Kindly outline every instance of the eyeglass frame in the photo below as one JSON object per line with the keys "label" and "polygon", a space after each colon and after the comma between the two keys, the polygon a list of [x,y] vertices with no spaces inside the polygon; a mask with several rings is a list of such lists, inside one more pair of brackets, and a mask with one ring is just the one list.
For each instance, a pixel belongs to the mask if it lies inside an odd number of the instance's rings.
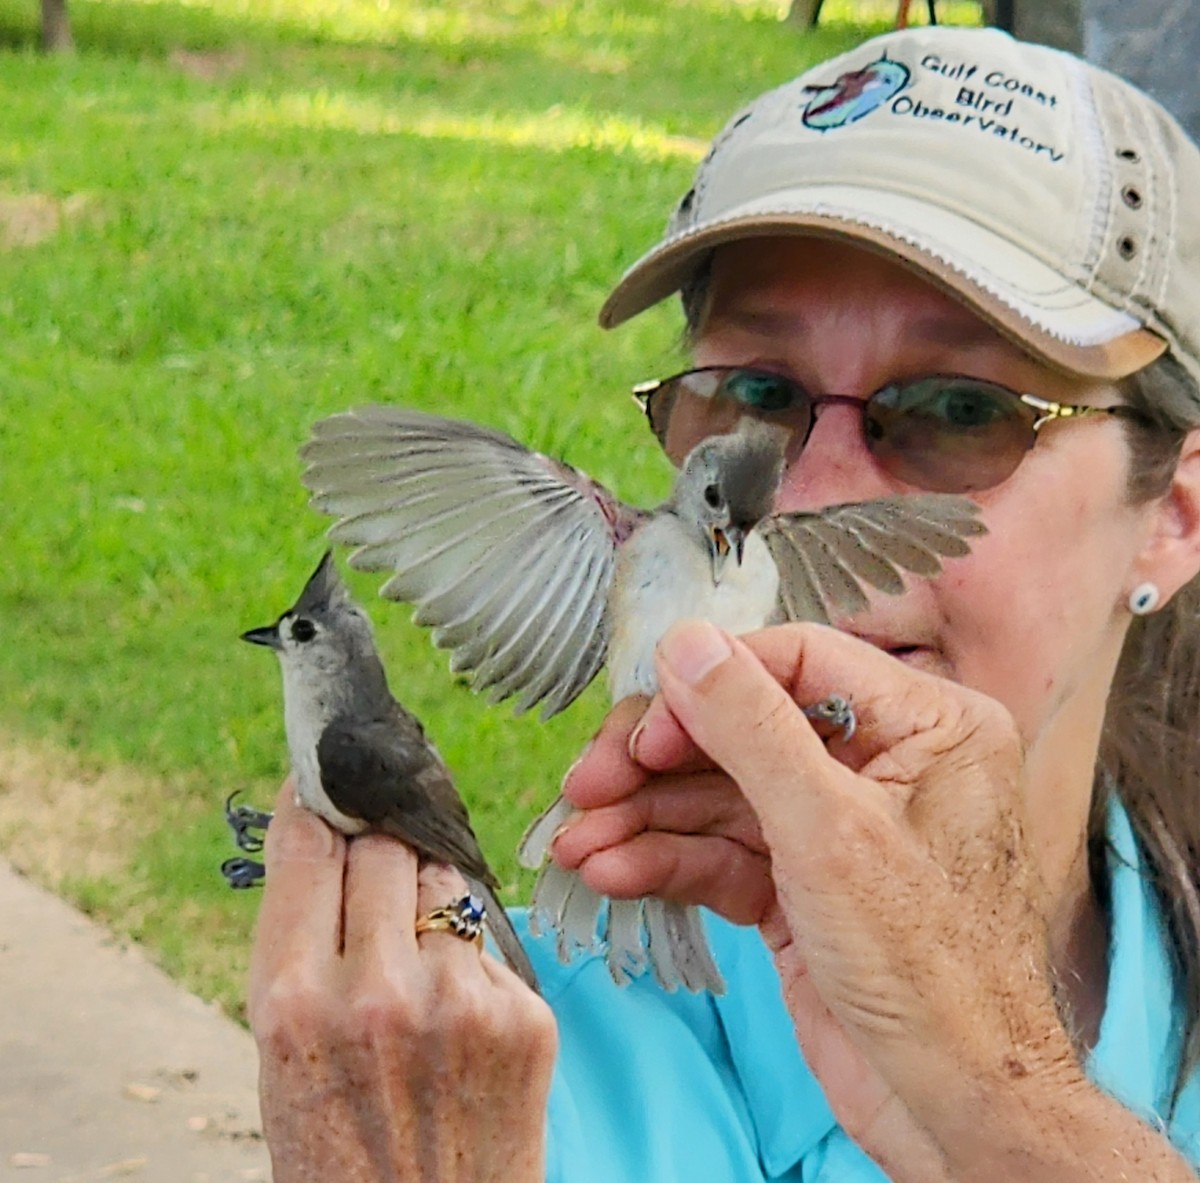
{"label": "eyeglass frame", "polygon": [[[905,386],[915,382],[942,377],[949,379],[958,378],[990,385],[1009,394],[1038,413],[1030,427],[1036,441],[1037,434],[1044,425],[1061,419],[1082,418],[1099,413],[1134,419],[1145,422],[1147,418],[1143,412],[1126,404],[1107,406],[1067,403],[1046,399],[1028,392],[1019,392],[992,380],[963,375],[933,373],[919,376],[901,383],[891,381],[864,398],[851,395],[835,394],[812,395],[797,381],[775,371],[761,370],[751,366],[713,365],[684,370],[662,379],[651,379],[635,384],[630,394],[650,423],[649,401],[652,395],[666,385],[695,374],[723,371],[739,371],[751,374],[760,374],[793,383],[809,397],[811,415],[809,425],[800,446],[802,451],[816,426],[818,408],[827,405],[852,405],[865,407],[871,398],[892,386]],[[743,403],[748,413],[753,413],[755,408]],[[1034,447],[1032,442],[1026,452]]]}

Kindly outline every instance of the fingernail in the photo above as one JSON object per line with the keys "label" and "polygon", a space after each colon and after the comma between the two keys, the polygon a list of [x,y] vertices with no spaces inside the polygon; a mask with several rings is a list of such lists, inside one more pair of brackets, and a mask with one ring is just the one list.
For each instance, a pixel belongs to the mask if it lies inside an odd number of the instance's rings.
{"label": "fingernail", "polygon": [[573,763],[569,766],[560,783],[560,793],[564,790],[573,776],[586,759],[595,744],[595,738],[589,740]]}
{"label": "fingernail", "polygon": [[644,715],[633,730],[629,737],[627,745],[627,751],[631,760],[637,763],[637,746],[646,726],[646,720]]}
{"label": "fingernail", "polygon": [[715,626],[707,622],[689,622],[669,629],[660,642],[658,648],[659,657],[670,672],[689,685],[697,683],[712,670],[732,655],[732,650],[727,640]]}

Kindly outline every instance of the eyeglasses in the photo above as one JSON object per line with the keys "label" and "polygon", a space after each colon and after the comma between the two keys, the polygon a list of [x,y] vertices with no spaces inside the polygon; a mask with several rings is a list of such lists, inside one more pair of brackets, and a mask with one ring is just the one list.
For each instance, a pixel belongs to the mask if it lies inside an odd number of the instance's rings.
{"label": "eyeglasses", "polygon": [[1016,392],[993,382],[956,375],[931,375],[888,385],[864,399],[846,395],[813,395],[793,379],[769,371],[732,367],[706,367],[639,384],[632,390],[663,450],[677,467],[701,439],[731,431],[745,414],[788,426],[802,449],[808,442],[820,407],[842,403],[860,410],[865,446],[886,472],[908,485],[932,492],[962,493],[991,488],[1012,476],[1048,421],[1098,415],[1143,417],[1131,406],[1105,407],[1060,403]]}

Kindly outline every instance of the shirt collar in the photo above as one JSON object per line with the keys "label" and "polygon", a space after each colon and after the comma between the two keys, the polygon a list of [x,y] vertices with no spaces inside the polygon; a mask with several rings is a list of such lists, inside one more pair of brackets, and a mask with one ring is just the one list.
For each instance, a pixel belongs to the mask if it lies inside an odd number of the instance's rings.
{"label": "shirt collar", "polygon": [[[1114,795],[1107,823],[1111,918],[1108,989],[1098,1042],[1086,1061],[1088,1076],[1127,1107],[1162,1128],[1180,1045],[1174,984],[1162,915],[1143,868],[1143,861],[1126,812]],[[720,963],[731,984],[729,993],[714,1000],[758,1137],[761,1163],[769,1175],[783,1175],[837,1126],[819,1085],[802,1060],[769,953],[755,930],[737,929],[709,915],[709,927]]]}

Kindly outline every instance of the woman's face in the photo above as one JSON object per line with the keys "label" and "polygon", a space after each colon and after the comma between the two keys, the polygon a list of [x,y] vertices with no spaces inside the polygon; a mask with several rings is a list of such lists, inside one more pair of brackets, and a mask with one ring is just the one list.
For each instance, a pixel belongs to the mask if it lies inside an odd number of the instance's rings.
{"label": "woman's face", "polygon": [[[1154,507],[1131,507],[1124,496],[1127,456],[1121,425],[1109,416],[1048,424],[1015,473],[1000,485],[974,494],[990,532],[933,581],[912,580],[904,596],[875,595],[868,611],[836,623],[912,665],[985,692],[1008,707],[1036,761],[1039,747],[1053,770],[1089,779],[1107,693],[1128,620],[1127,595],[1139,580],[1133,565],[1150,532]],[[1058,401],[1109,404],[1121,401],[1112,388],[1059,375],[1019,351],[971,312],[914,274],[878,256],[840,243],[783,237],[733,243],[717,250],[703,323],[695,344],[695,365],[750,365],[784,373],[814,392],[866,397],[888,383],[934,373],[967,374]],[[825,406],[802,453],[791,458],[778,503],[781,510],[809,510],[837,503],[915,491],[881,469],[863,444],[860,416],[851,406]]]}

